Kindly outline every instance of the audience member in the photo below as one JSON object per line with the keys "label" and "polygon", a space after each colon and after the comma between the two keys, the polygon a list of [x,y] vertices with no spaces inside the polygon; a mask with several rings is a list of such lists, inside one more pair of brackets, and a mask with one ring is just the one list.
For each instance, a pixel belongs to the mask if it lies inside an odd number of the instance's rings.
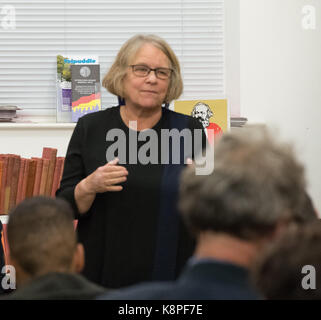
{"label": "audience member", "polygon": [[152,283],[133,286],[99,298],[106,299],[256,299],[261,297],[251,285],[249,274],[250,266],[257,254],[296,218],[298,211],[301,215],[305,199],[305,188],[304,169],[298,162],[290,145],[277,142],[269,133],[267,129],[254,127],[223,135],[215,150],[215,168],[213,173],[207,176],[195,175],[193,166],[186,168],[181,179],[179,207],[185,223],[198,242],[192,258],[178,280],[174,282]]}
{"label": "audience member", "polygon": [[286,300],[321,299],[321,221],[315,221],[291,228],[278,239],[279,240],[270,245],[257,260],[253,267],[253,281],[262,295],[268,299],[279,300],[288,299]]}
{"label": "audience member", "polygon": [[311,198],[307,192],[305,192],[304,195],[304,199],[303,206],[298,208],[294,208],[294,222],[298,224],[301,224],[312,221],[316,221],[318,218],[318,214],[314,206],[313,202]]}
{"label": "audience member", "polygon": [[76,234],[74,230],[72,210],[68,203],[63,200],[41,197],[34,197],[21,202],[10,214],[7,229],[9,248],[9,262],[15,267],[17,287],[16,291],[6,296],[5,299],[90,299],[104,291],[104,289],[90,282],[82,276],[76,273],[81,272],[84,264],[84,250],[82,245],[77,243]]}

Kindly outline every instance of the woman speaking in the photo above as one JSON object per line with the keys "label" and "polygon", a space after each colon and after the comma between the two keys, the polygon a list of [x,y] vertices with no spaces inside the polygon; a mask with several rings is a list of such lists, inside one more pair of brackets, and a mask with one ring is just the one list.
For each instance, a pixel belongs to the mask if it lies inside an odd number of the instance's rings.
{"label": "woman speaking", "polygon": [[[56,196],[64,198],[72,204],[78,220],[77,228],[79,240],[84,245],[86,256],[84,274],[87,278],[106,287],[117,288],[145,281],[175,279],[193,250],[193,240],[188,236],[177,212],[177,198],[180,173],[186,162],[186,152],[182,157],[182,151],[192,150],[191,158],[204,146],[206,138],[203,132],[202,125],[198,120],[172,111],[167,108],[169,103],[181,95],[183,87],[179,63],[173,51],[163,39],[153,35],[137,35],[127,41],[120,50],[113,64],[103,80],[103,86],[110,92],[119,97],[119,106],[83,116],[78,122],[71,137],[66,155],[64,173]],[[186,129],[191,131],[192,140],[187,140],[182,143],[182,138],[173,137],[181,134]],[[202,133],[201,143],[196,143],[197,139],[193,139],[195,130]],[[164,143],[163,139],[169,131],[173,134],[169,144]]]}

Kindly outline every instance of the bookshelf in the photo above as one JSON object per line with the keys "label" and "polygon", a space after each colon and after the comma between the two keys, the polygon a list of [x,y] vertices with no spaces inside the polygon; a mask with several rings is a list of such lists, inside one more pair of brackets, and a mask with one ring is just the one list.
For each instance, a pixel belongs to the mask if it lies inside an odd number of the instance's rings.
{"label": "bookshelf", "polygon": [[[57,149],[57,157],[64,157],[66,153],[69,141],[76,123],[0,123],[0,154],[13,154],[18,155],[22,158],[42,157],[43,147],[53,148]],[[5,215],[0,215],[0,219],[3,224],[7,224],[8,217]]]}

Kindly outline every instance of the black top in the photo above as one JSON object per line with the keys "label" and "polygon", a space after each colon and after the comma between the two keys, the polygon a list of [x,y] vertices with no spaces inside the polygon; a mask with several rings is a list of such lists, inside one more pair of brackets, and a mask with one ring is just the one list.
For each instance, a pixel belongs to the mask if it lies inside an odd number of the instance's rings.
{"label": "black top", "polygon": [[106,291],[106,289],[90,282],[81,275],[70,273],[50,273],[36,278],[10,294],[2,296],[1,299],[6,300],[63,300],[70,299],[74,300],[93,299],[98,295]]}
{"label": "black top", "polygon": [[257,292],[251,284],[248,270],[241,266],[223,261],[206,259],[192,264],[188,264],[181,276],[176,282],[147,283],[107,293],[97,298],[100,300],[190,300],[257,300],[262,298]]}
{"label": "black top", "polygon": [[[80,242],[84,244],[86,257],[84,275],[93,281],[109,288],[116,288],[148,280],[170,280],[175,278],[193,251],[193,241],[187,234],[178,214],[177,208],[178,181],[181,170],[184,166],[182,138],[179,164],[129,164],[129,146],[134,147],[133,139],[129,142],[129,134],[136,133],[126,126],[121,119],[119,107],[113,107],[105,110],[87,115],[79,119],[72,136],[67,151],[63,176],[60,188],[57,192],[57,196],[65,198],[72,204],[78,219],[78,234]],[[127,180],[123,185],[123,190],[119,192],[109,192],[97,194],[93,203],[88,212],[80,216],[74,199],[74,187],[83,179],[99,167],[104,165],[114,157],[106,158],[107,149],[118,140],[106,141],[106,135],[113,129],[121,129],[126,140],[126,164],[121,164],[129,170]],[[190,128],[192,132],[196,129],[201,129],[203,142],[206,140],[202,125],[198,120],[163,108],[161,120],[152,128],[157,134],[158,146],[148,146],[161,151],[161,129],[179,129]],[[147,146],[145,141],[138,141],[136,136],[137,149],[144,151],[146,155],[151,156],[153,151],[146,153]],[[179,145],[173,141],[174,151],[178,149]],[[169,152],[169,160],[173,154],[170,144]],[[195,144],[195,151],[202,147]],[[161,159],[160,151],[157,160]]]}

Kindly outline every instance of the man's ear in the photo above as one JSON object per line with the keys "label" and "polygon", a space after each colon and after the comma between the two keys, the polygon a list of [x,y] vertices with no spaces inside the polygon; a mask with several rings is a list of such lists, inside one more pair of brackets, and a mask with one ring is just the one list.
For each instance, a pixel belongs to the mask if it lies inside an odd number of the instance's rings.
{"label": "man's ear", "polygon": [[72,271],[78,273],[79,273],[83,270],[85,261],[85,257],[84,248],[82,244],[80,243],[78,243],[75,250],[72,263]]}

